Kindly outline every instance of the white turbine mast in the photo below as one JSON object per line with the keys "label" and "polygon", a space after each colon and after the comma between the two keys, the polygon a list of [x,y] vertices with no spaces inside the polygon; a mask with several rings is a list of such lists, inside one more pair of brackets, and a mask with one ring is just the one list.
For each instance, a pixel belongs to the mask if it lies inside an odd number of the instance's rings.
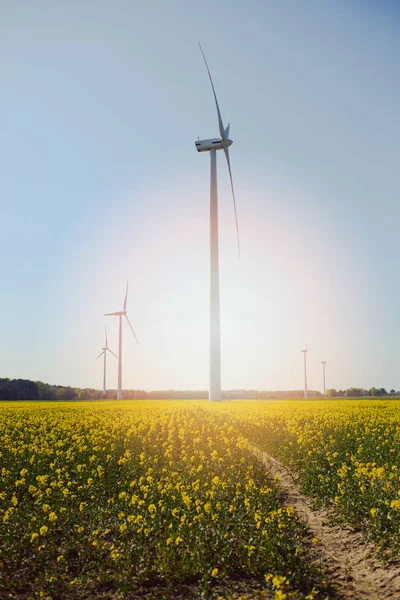
{"label": "white turbine mast", "polygon": [[107,355],[107,351],[117,358],[118,358],[116,354],[108,347],[107,332],[106,326],[105,328],[105,347],[102,348],[102,352],[97,356],[96,360],[102,356],[103,356],[103,394],[105,397],[106,393],[106,367]]}
{"label": "white turbine mast", "polygon": [[124,315],[135,338],[138,344],[138,340],[134,331],[131,323],[128,317],[126,309],[127,304],[128,292],[128,283],[127,281],[125,298],[123,306],[123,310],[112,313],[108,313],[103,316],[119,316],[119,343],[118,366],[118,383],[117,398],[118,400],[122,399],[122,318]]}
{"label": "white turbine mast", "polygon": [[198,139],[195,143],[198,152],[210,152],[210,370],[209,401],[221,401],[221,383],[220,318],[219,277],[218,217],[218,201],[217,178],[216,151],[220,149],[224,151],[229,172],[235,216],[239,257],[240,260],[240,250],[239,231],[234,188],[233,183],[229,155],[229,147],[233,143],[229,136],[229,125],[224,128],[212,78],[202,47],[199,42],[200,49],[209,75],[217,111],[219,126],[220,138],[215,138],[203,140]]}
{"label": "white turbine mast", "polygon": [[302,351],[304,355],[304,398],[307,398],[307,391],[308,393],[307,386],[307,361],[306,356],[308,351],[307,344],[305,348]]}
{"label": "white turbine mast", "polygon": [[323,372],[323,392],[325,396],[326,394],[326,366],[327,362],[325,361],[321,361]]}

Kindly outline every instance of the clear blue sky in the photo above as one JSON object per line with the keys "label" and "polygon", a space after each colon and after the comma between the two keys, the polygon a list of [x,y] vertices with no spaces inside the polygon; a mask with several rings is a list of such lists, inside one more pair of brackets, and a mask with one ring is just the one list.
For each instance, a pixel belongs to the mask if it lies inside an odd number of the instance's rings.
{"label": "clear blue sky", "polygon": [[[102,387],[102,364],[93,360],[103,346],[104,313],[121,309],[126,279],[130,281],[129,313],[141,346],[125,328],[124,387],[149,389],[208,388],[208,233],[209,156],[195,152],[194,139],[219,135],[211,88],[196,40],[201,41],[211,69],[224,121],[231,121],[231,162],[236,190],[243,260],[237,260],[234,218],[226,166],[219,155],[219,173],[222,340],[222,383],[224,388],[293,389],[302,388],[302,347],[309,345],[309,388],[321,389],[321,360],[328,361],[328,387],[377,386],[400,389],[400,235],[400,9],[398,1],[350,0],[219,1],[55,0],[4,0],[0,8],[0,195],[1,201],[0,376],[28,378],[66,385]],[[107,320],[110,348],[117,351],[117,319]],[[110,360],[109,385],[116,387],[116,365]]]}

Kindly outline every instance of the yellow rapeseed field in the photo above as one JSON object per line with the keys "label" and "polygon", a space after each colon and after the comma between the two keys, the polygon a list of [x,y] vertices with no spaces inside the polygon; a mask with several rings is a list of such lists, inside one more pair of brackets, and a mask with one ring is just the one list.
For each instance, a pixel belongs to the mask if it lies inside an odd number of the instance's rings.
{"label": "yellow rapeseed field", "polygon": [[253,450],[264,449],[280,459],[296,472],[306,493],[337,508],[338,518],[356,523],[377,540],[383,553],[398,554],[400,546],[400,403],[396,401],[358,401],[226,402],[219,404],[195,401],[158,401],[78,403],[3,403],[0,407],[0,597],[29,598],[128,597],[143,588],[168,590],[179,584],[193,583],[204,597],[217,597],[230,581],[247,581],[273,598],[313,598],[317,589],[327,589],[313,564],[304,526],[289,505],[285,507],[277,485]]}
{"label": "yellow rapeseed field", "polygon": [[0,406],[1,471],[0,506],[0,596],[43,598],[96,597],[109,591],[109,597],[123,597],[144,586],[169,586],[191,581],[200,586],[204,598],[213,588],[233,579],[255,582],[278,599],[314,597],[313,589],[318,583],[316,572],[310,565],[309,551],[303,541],[304,529],[291,507],[285,507],[274,482],[254,454],[252,442],[243,433],[237,422],[237,411],[230,417],[225,405],[211,406],[204,402],[157,402],[51,403],[13,403]]}
{"label": "yellow rapeseed field", "polygon": [[400,402],[396,400],[367,400],[296,401],[259,403],[233,408],[229,411],[231,422],[240,427],[244,435],[260,448],[266,449],[289,466],[301,481],[305,493],[314,497],[318,502],[335,507],[339,518],[363,529],[366,535],[376,541],[383,557],[400,553]]}

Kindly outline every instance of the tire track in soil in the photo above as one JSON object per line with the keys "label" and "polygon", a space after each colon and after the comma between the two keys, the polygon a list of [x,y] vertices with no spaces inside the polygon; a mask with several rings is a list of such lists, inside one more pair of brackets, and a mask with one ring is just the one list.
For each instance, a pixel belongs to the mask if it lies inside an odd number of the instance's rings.
{"label": "tire track in soil", "polygon": [[286,504],[292,506],[300,518],[307,524],[310,534],[310,538],[317,537],[319,542],[312,545],[322,568],[343,599],[351,598],[355,600],[400,600],[400,560],[385,566],[375,558],[376,554],[376,546],[366,541],[361,534],[343,526],[329,524],[333,515],[333,511],[328,509],[313,509],[311,500],[302,494],[299,487],[286,467],[268,453],[257,449],[254,454],[263,462],[272,476],[278,476],[282,494]]}

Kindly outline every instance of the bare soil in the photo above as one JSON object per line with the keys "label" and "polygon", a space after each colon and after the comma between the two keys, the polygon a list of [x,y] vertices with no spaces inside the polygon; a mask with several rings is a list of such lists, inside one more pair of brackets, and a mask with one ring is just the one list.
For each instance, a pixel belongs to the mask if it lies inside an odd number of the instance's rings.
{"label": "bare soil", "polygon": [[355,600],[400,600],[400,560],[384,566],[377,558],[377,550],[374,544],[366,541],[361,533],[355,531],[350,528],[334,524],[334,510],[313,508],[311,500],[302,494],[293,477],[285,466],[266,452],[255,451],[273,476],[278,476],[281,489],[286,505],[290,505],[301,518],[308,525],[310,540],[317,537],[319,541],[312,544],[316,553],[316,559],[334,587],[338,590],[338,597],[344,599],[351,598]]}

